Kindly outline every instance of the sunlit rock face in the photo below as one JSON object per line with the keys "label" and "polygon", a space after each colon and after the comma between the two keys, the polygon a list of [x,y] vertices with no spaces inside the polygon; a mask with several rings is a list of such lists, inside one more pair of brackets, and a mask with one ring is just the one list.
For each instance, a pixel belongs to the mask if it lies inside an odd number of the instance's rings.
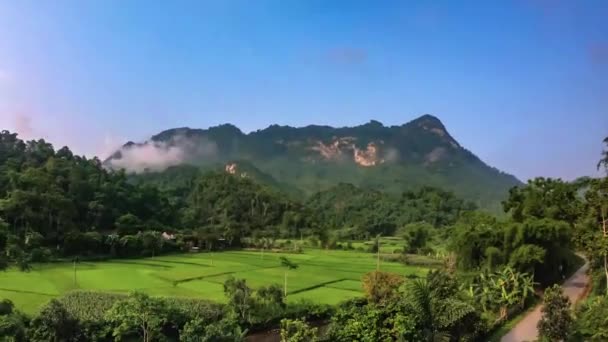
{"label": "sunlit rock face", "polygon": [[309,195],[342,182],[398,193],[421,186],[436,186],[452,190],[464,198],[474,200],[482,206],[486,205],[501,211],[502,195],[514,186],[521,185],[519,180],[486,164],[471,152],[459,144],[436,116],[426,114],[403,124],[388,126],[373,120],[361,125],[346,127],[335,127],[311,124],[300,128],[274,124],[262,129],[246,133],[229,124],[202,129],[184,127],[165,130],[143,142],[127,143],[103,162],[104,166],[113,169],[123,169],[130,174],[163,173],[173,174],[182,166],[190,166],[205,170],[215,170],[253,179],[299,196],[303,194]]}
{"label": "sunlit rock face", "polygon": [[338,161],[351,160],[361,166],[368,167],[377,165],[383,163],[383,159],[379,157],[379,151],[378,147],[379,143],[373,142],[368,143],[365,148],[358,148],[355,143],[358,138],[348,136],[346,137],[334,138],[330,143],[324,143],[321,141],[315,141],[310,149],[319,153],[319,156],[323,159],[329,161]]}
{"label": "sunlit rock face", "polygon": [[226,164],[225,169],[226,172],[230,174],[235,174],[237,171],[237,164],[235,163],[228,163],[230,164]]}

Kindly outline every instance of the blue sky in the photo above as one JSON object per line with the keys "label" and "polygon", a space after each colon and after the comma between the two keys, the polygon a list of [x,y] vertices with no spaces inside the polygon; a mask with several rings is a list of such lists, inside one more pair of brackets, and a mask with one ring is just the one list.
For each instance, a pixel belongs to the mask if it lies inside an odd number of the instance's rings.
{"label": "blue sky", "polygon": [[67,144],[78,153],[103,156],[125,140],[141,140],[164,129],[181,126],[202,127],[229,122],[248,132],[276,123],[300,126],[313,123],[340,126],[361,124],[375,118],[387,125],[404,123],[428,112],[440,118],[458,141],[491,165],[525,179],[536,176],[571,178],[596,174],[595,166],[608,130],[608,19],[608,1],[513,0],[481,1],[237,0],[198,1],[68,0],[20,1],[0,0],[0,127],[18,131],[26,138],[43,136],[57,145]]}

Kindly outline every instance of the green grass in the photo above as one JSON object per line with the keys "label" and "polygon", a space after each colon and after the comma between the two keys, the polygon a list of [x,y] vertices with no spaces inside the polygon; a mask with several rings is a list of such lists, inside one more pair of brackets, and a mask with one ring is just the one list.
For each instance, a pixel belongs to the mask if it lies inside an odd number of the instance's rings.
{"label": "green grass", "polygon": [[[13,268],[0,273],[0,298],[7,298],[13,301],[17,307],[27,313],[33,313],[46,302],[71,290],[77,289],[119,293],[126,293],[135,290],[158,296],[190,297],[224,302],[223,282],[229,277],[245,278],[250,286],[254,288],[274,283],[283,284],[285,270],[280,265],[279,257],[284,256],[298,264],[299,268],[288,272],[288,301],[296,301],[300,299],[309,299],[316,303],[335,304],[343,300],[363,295],[360,282],[362,275],[376,268],[376,259],[373,254],[355,251],[340,251],[308,249],[303,254],[286,254],[266,252],[263,259],[260,252],[252,251],[231,251],[214,253],[186,254],[165,256],[142,259],[116,260],[101,262],[84,262],[77,265],[76,282],[74,282],[74,272],[72,263],[59,263],[35,265],[30,272],[21,272]],[[383,261],[381,265],[382,270],[404,275],[425,275],[427,268],[408,266],[397,263]]]}

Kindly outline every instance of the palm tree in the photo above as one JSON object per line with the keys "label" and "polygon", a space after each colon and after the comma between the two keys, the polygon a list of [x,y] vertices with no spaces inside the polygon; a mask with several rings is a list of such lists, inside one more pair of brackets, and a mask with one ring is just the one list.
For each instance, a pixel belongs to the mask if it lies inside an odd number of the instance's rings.
{"label": "palm tree", "polygon": [[287,294],[287,288],[288,270],[294,270],[298,268],[298,265],[294,263],[285,257],[280,257],[281,265],[281,266],[287,268],[285,269],[284,278],[284,295],[286,298]]}
{"label": "palm tree", "polygon": [[606,143],[607,149],[602,152],[602,157],[600,161],[598,162],[597,166],[598,170],[603,166],[606,170],[608,173],[608,138],[607,136],[604,140],[605,145]]}
{"label": "palm tree", "polygon": [[446,298],[439,298],[435,293],[426,280],[417,279],[408,283],[406,294],[408,301],[420,319],[426,341],[430,342],[443,341],[450,341],[450,335],[447,330],[469,314],[476,310],[469,304],[452,297]]}

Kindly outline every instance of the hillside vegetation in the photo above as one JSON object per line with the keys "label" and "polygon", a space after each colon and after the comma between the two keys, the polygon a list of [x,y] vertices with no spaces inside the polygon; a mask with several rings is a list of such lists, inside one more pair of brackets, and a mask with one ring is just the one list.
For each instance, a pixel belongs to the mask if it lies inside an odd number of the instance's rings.
{"label": "hillside vegetation", "polygon": [[203,129],[180,128],[164,131],[141,143],[129,142],[104,162],[108,166],[140,174],[162,172],[171,166],[186,165],[195,165],[204,169],[218,169],[252,178],[294,195],[309,195],[341,183],[348,183],[397,195],[404,191],[414,191],[423,186],[431,186],[453,191],[460,197],[473,202],[479,207],[496,212],[501,211],[500,204],[510,187],[521,184],[516,178],[488,166],[472,153],[461,146],[448,132],[439,119],[430,115],[425,115],[404,125],[387,127],[374,120],[362,126],[338,128],[312,125],[300,128],[273,125],[265,129],[246,134],[229,124]]}
{"label": "hillside vegetation", "polygon": [[[310,320],[330,320],[324,337],[332,341],[480,341],[537,300],[536,291],[561,281],[581,263],[572,250],[584,251],[592,267],[597,297],[573,316],[558,287],[549,287],[544,304],[558,309],[544,315],[541,336],[555,340],[571,338],[594,340],[604,327],[598,319],[605,310],[606,266],[607,178],[583,179],[576,182],[539,178],[509,190],[502,205],[505,214],[499,217],[477,209],[476,204],[448,190],[426,186],[411,190],[387,192],[342,182],[305,197],[277,189],[276,179],[254,174],[253,167],[241,173],[230,164],[219,170],[205,171],[196,166],[177,165],[159,173],[144,173],[135,177],[105,168],[100,161],[73,155],[67,147],[56,150],[44,140],[24,142],[6,130],[0,134],[0,263],[1,295],[14,299],[0,302],[0,337],[10,337],[17,341],[108,341],[116,339],[154,341],[242,341],[249,331],[280,326],[284,341],[310,341],[319,337]],[[39,312],[28,317],[19,310],[30,310],[50,299]],[[100,290],[92,293],[62,294],[71,289]],[[203,301],[170,299],[166,296],[198,297]],[[132,289],[141,290],[126,296],[115,294]],[[84,311],[96,312],[95,317],[83,315]],[[339,304],[332,308],[319,303]]]}

